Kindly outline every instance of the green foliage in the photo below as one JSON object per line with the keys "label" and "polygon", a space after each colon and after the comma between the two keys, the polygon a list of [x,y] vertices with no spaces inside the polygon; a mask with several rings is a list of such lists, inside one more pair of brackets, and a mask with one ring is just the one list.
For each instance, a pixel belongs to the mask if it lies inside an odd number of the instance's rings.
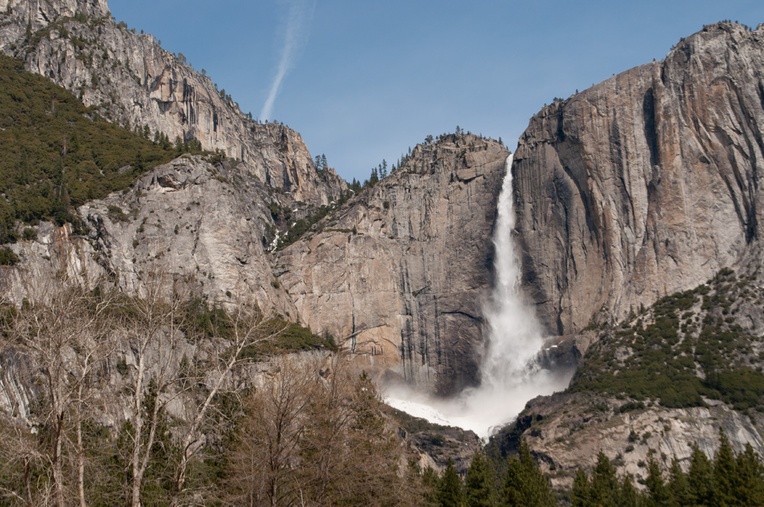
{"label": "green foliage", "polygon": [[20,259],[13,251],[6,247],[0,247],[0,266],[12,266],[18,263]]}
{"label": "green foliage", "polygon": [[713,471],[714,501],[720,505],[731,505],[735,504],[737,475],[736,466],[737,465],[735,456],[729,441],[724,433],[720,433],[720,445],[714,458]]}
{"label": "green foliage", "polygon": [[[644,481],[645,488],[641,493],[635,489],[630,475],[618,480],[611,463],[601,453],[591,479],[584,471],[579,470],[574,479],[570,502],[573,507],[618,506],[630,507],[645,506],[741,506],[764,505],[764,470],[761,459],[750,446],[736,456],[724,434],[720,434],[720,445],[713,462],[697,447],[693,449],[688,472],[683,472],[676,459],[672,460],[667,477],[656,459],[651,454],[648,460],[646,477]],[[609,485],[611,493],[596,492],[597,475],[604,475],[607,480],[601,482],[601,486]]]}
{"label": "green foliage", "polygon": [[619,486],[615,468],[603,452],[599,451],[598,458],[592,474],[591,487],[589,494],[589,498],[597,505],[611,505],[615,504],[618,496]]}
{"label": "green foliage", "polygon": [[263,325],[262,334],[274,336],[270,340],[249,346],[242,353],[242,357],[257,358],[255,357],[294,352],[320,349],[337,350],[334,338],[328,334],[321,336],[313,333],[310,329],[295,323],[289,322],[279,317],[275,317],[266,321]]}
{"label": "green foliage", "polygon": [[691,457],[690,466],[687,479],[691,494],[691,504],[700,505],[711,505],[713,498],[713,468],[711,463],[707,456],[696,446],[693,450]]}
{"label": "green foliage", "polygon": [[208,306],[207,302],[199,298],[192,298],[183,305],[184,316],[182,329],[188,338],[195,340],[209,338],[214,338],[231,339],[234,328],[233,320],[226,311],[221,307],[217,305]]}
{"label": "green foliage", "polygon": [[599,342],[591,348],[570,387],[575,391],[601,392],[630,399],[618,411],[639,410],[643,401],[656,400],[663,406],[673,408],[704,406],[704,398],[722,400],[738,410],[764,410],[764,378],[758,358],[752,351],[755,344],[762,340],[745,332],[732,316],[753,290],[748,279],[738,279],[730,269],[724,269],[707,284],[690,291],[678,293],[661,299],[649,309],[642,311],[617,327],[604,331]]}
{"label": "green foliage", "polygon": [[75,221],[72,209],[87,201],[127,187],[141,174],[149,169],[174,157],[176,152],[107,122],[85,107],[69,92],[50,83],[46,78],[26,72],[19,61],[0,55],[0,144],[3,154],[0,164],[0,244],[17,240],[14,223],[18,221],[33,223],[42,219],[55,220],[58,224]]}
{"label": "green foliage", "polygon": [[692,492],[689,483],[687,474],[683,472],[677,459],[672,460],[669,472],[668,487],[670,505],[689,505],[692,501]]}
{"label": "green foliage", "polygon": [[547,477],[542,473],[532,456],[528,444],[524,441],[520,444],[519,454],[510,458],[504,480],[504,485],[501,505],[512,506],[518,506],[539,507],[556,505],[556,501]]}
{"label": "green foliage", "polygon": [[109,218],[114,222],[129,222],[129,217],[119,206],[113,205],[108,205],[107,212]]}
{"label": "green foliage", "polygon": [[466,505],[469,507],[490,507],[495,505],[494,491],[495,485],[495,474],[491,468],[491,464],[481,450],[474,455],[465,479],[465,489]]}
{"label": "green foliage", "polygon": [[661,506],[667,505],[669,501],[669,493],[659,465],[652,454],[648,458],[647,472],[648,472],[645,482],[649,499],[650,499],[650,505]]}
{"label": "green foliage", "polygon": [[[291,223],[285,235],[279,241],[277,248],[281,249],[295,242],[310,230],[315,229],[316,224],[324,218],[333,210],[342,205],[350,195],[345,193],[340,200],[332,205],[322,205],[312,213]],[[275,221],[289,221],[292,213],[273,204],[271,206],[271,214]]]}
{"label": "green foliage", "polygon": [[449,460],[446,468],[439,482],[437,497],[439,507],[462,507],[464,500],[464,493],[461,479],[455,469],[453,461]]}
{"label": "green foliage", "polygon": [[585,471],[581,469],[578,469],[574,477],[571,495],[571,503],[572,507],[584,507],[590,505],[591,501],[591,485],[588,477]]}

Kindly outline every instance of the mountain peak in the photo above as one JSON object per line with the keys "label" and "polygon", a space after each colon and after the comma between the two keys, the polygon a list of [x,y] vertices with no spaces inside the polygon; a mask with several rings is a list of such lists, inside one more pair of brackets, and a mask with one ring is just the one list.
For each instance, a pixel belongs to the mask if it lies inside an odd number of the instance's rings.
{"label": "mountain peak", "polygon": [[7,16],[18,19],[25,19],[32,29],[39,29],[63,17],[72,17],[79,14],[88,16],[99,17],[110,15],[107,0],[0,0],[0,12],[4,12],[3,17]]}

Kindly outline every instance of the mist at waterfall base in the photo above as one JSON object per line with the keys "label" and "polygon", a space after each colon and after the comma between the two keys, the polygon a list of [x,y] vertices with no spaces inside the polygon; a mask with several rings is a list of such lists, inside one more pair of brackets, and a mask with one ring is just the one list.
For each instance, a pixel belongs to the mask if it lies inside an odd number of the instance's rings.
{"label": "mist at waterfall base", "polygon": [[506,161],[506,173],[498,203],[498,215],[494,237],[496,282],[490,299],[484,307],[488,344],[481,370],[481,383],[479,387],[466,389],[460,395],[449,399],[435,398],[406,387],[389,387],[384,390],[385,402],[395,408],[437,424],[455,426],[471,430],[484,439],[504,425],[510,423],[522,410],[530,399],[540,395],[548,395],[566,388],[573,371],[545,369],[537,359],[544,346],[543,334],[532,309],[525,304],[519,291],[520,266],[515,253],[512,238],[515,220],[512,198],[511,154]]}

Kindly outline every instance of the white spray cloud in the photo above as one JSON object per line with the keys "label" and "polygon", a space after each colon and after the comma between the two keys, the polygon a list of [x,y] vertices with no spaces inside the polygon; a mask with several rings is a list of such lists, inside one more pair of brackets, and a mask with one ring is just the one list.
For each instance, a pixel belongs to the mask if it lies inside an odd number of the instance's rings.
{"label": "white spray cloud", "polygon": [[542,368],[537,359],[544,346],[541,328],[532,309],[523,301],[519,290],[520,264],[515,253],[511,233],[514,228],[515,217],[512,202],[511,155],[506,164],[507,172],[498,202],[498,217],[494,239],[496,254],[495,267],[497,280],[491,299],[484,309],[489,339],[487,355],[481,368],[482,384],[477,388],[465,390],[460,396],[449,400],[435,399],[405,388],[388,388],[385,401],[396,408],[439,424],[452,425],[472,430],[484,438],[511,421],[521,412],[528,400],[540,395],[546,395],[563,389],[569,384],[572,370],[550,370]]}
{"label": "white spray cloud", "polygon": [[259,119],[265,121],[270,119],[275,101],[279,93],[286,75],[292,67],[295,58],[299,50],[307,39],[309,26],[315,9],[315,1],[301,0],[284,0],[280,3],[286,4],[288,10],[280,57],[276,73],[271,84],[268,95],[262,108]]}

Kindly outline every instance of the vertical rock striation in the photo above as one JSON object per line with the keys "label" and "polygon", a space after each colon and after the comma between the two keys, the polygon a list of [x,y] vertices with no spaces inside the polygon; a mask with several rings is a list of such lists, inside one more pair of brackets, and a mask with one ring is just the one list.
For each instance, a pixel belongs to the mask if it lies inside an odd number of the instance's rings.
{"label": "vertical rock striation", "polygon": [[366,353],[374,362],[399,372],[408,381],[445,394],[478,382],[482,331],[481,303],[490,288],[492,259],[491,234],[496,215],[496,204],[508,150],[496,142],[468,134],[443,136],[436,142],[417,146],[402,167],[319,224],[321,228],[282,251],[276,262],[280,282],[290,295],[303,321],[315,331],[330,332],[356,353]]}
{"label": "vertical rock striation", "polygon": [[552,334],[576,333],[591,323],[618,320],[641,305],[649,305],[659,297],[701,284],[722,267],[734,264],[761,235],[763,202],[758,183],[764,162],[764,27],[753,30],[730,22],[707,27],[676,45],[664,60],[632,69],[561,102],[557,100],[532,118],[514,157],[515,197],[523,259],[523,283],[537,305],[541,320]]}

